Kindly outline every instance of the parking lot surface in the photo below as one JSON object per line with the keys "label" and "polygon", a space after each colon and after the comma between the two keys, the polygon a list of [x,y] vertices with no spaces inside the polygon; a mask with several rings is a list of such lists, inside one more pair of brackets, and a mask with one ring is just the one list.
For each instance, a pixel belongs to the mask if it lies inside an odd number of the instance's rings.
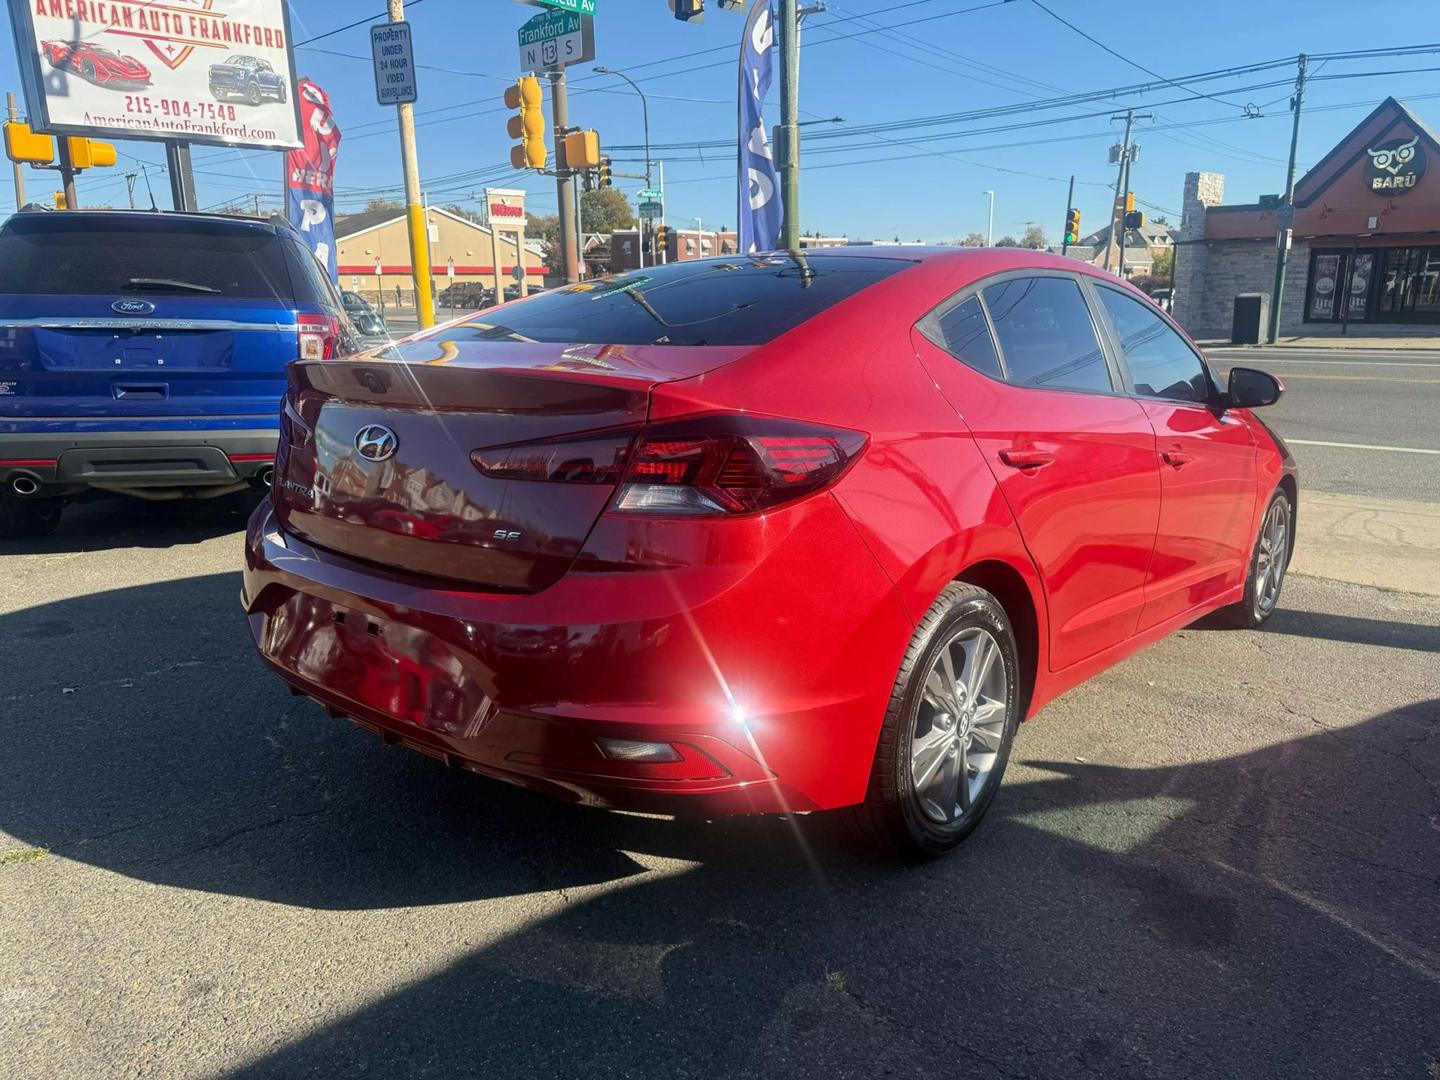
{"label": "parking lot surface", "polygon": [[237,602],[241,523],[254,500],[241,496],[202,506],[109,501],[72,508],[58,536],[6,552],[0,584],[0,630],[9,669],[0,698],[0,1077],[564,1076],[569,1077],[1433,1077],[1440,1055],[1440,598],[1295,575],[1266,631],[1189,628],[1063,697],[1025,727],[992,815],[954,856],[923,866],[899,866],[846,845],[824,818],[691,821],[606,813],[557,804],[392,747],[288,693],[254,658]]}

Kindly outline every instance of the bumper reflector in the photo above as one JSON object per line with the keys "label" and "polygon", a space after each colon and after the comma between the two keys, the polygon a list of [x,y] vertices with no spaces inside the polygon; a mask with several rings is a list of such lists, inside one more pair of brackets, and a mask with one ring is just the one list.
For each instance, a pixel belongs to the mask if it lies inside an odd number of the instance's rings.
{"label": "bumper reflector", "polygon": [[682,761],[682,755],[670,743],[640,741],[606,737],[596,738],[596,743],[605,757],[611,760],[638,763],[672,763]]}

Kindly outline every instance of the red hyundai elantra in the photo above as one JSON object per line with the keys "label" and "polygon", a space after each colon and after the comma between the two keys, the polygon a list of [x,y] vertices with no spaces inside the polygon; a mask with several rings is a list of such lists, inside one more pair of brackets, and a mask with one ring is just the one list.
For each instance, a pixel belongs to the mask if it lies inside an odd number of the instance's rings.
{"label": "red hyundai elantra", "polygon": [[383,736],[458,766],[573,799],[615,807],[774,812],[848,808],[859,824],[913,853],[938,854],[962,841],[995,798],[1017,724],[1064,690],[1215,608],[1252,627],[1274,612],[1293,542],[1297,485],[1289,451],[1249,410],[1276,401],[1281,385],[1266,373],[1236,368],[1223,388],[1183,332],[1134,288],[1071,260],[1020,250],[875,249],[693,260],[573,285],[450,323],[369,357],[292,363],[272,495],[249,523],[243,603],[262,658],[296,690]]}

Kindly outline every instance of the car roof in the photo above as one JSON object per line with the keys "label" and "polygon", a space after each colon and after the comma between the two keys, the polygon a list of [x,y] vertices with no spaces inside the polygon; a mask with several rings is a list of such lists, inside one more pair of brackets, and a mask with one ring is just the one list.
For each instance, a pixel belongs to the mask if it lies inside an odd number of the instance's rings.
{"label": "car roof", "polygon": [[42,218],[51,213],[68,221],[77,219],[94,221],[98,226],[108,220],[125,220],[148,219],[167,222],[181,220],[210,223],[222,223],[257,229],[276,234],[292,232],[292,227],[281,218],[259,218],[240,214],[183,213],[174,211],[114,209],[51,211],[46,208],[31,204],[17,213],[29,220]]}

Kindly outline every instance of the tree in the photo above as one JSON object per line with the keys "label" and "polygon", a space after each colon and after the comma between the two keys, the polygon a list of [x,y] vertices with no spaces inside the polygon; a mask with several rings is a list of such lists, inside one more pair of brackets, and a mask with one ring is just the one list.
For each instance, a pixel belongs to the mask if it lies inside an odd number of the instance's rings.
{"label": "tree", "polygon": [[985,247],[986,243],[984,235],[977,232],[970,232],[964,239],[959,242],[960,246],[969,247]]}
{"label": "tree", "polygon": [[537,238],[542,242],[547,263],[553,261],[559,246],[559,220],[558,215],[539,216],[526,213],[526,234]]}
{"label": "tree", "polygon": [[449,204],[443,208],[446,212],[477,224],[483,224],[483,219],[481,214],[476,211],[463,208],[457,204]]}
{"label": "tree", "polygon": [[606,233],[635,227],[635,217],[626,196],[614,188],[600,188],[581,194],[581,218],[583,231]]}
{"label": "tree", "polygon": [[1032,224],[1027,227],[1020,241],[1019,246],[1030,249],[1044,250],[1048,245],[1044,231],[1038,224]]}
{"label": "tree", "polygon": [[1171,249],[1159,253],[1154,256],[1150,275],[1157,287],[1173,287],[1174,260],[1175,250]]}
{"label": "tree", "polygon": [[405,203],[391,199],[379,198],[373,198],[365,204],[364,212],[400,212],[405,210]]}
{"label": "tree", "polygon": [[1014,237],[1007,234],[996,241],[995,247],[1008,247],[1012,248],[1022,246]]}

